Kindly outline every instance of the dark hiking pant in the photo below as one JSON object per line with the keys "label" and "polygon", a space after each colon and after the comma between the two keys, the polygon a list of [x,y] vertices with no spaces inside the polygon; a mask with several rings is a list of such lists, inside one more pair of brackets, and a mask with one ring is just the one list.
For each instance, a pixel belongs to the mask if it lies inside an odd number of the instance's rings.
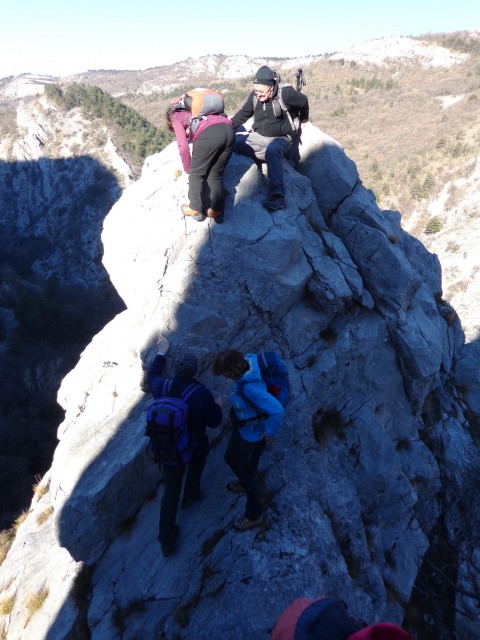
{"label": "dark hiking pant", "polygon": [[195,497],[199,494],[201,477],[206,463],[206,457],[194,459],[189,465],[170,466],[162,465],[164,485],[164,494],[161,502],[158,538],[161,544],[171,545],[175,541],[176,535],[176,529],[175,525],[182,488],[182,482],[186,470],[186,474],[183,499]]}
{"label": "dark hiking pant", "polygon": [[290,137],[285,136],[281,137],[265,137],[255,132],[243,133],[236,133],[235,151],[266,163],[267,167],[270,190],[272,195],[285,197],[283,159],[287,158],[292,143]]}
{"label": "dark hiking pant", "polygon": [[243,439],[240,434],[238,429],[234,429],[227,447],[224,457],[225,460],[237,477],[240,483],[246,492],[246,506],[245,517],[251,520],[257,520],[262,514],[262,507],[259,498],[259,494],[257,484],[257,469],[261,455],[265,448],[266,444],[265,440],[254,442],[249,442]]}
{"label": "dark hiking pant", "polygon": [[235,133],[232,125],[219,123],[210,125],[203,130],[193,144],[192,156],[189,174],[189,186],[188,195],[190,208],[196,211],[205,211],[210,207],[217,212],[224,212],[225,196],[223,185],[223,174],[234,147]]}
{"label": "dark hiking pant", "polygon": [[198,495],[200,490],[200,483],[206,462],[206,457],[195,459],[188,465],[184,486],[183,495],[183,500],[195,499]]}

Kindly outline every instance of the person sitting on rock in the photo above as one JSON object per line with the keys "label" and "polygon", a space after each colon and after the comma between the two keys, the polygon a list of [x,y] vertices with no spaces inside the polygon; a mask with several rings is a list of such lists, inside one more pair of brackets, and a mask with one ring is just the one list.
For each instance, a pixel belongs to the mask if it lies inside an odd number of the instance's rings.
{"label": "person sitting on rock", "polygon": [[[264,203],[265,208],[271,211],[285,208],[285,193],[283,169],[283,161],[296,147],[297,153],[300,140],[300,125],[309,119],[309,105],[307,96],[290,86],[280,87],[278,74],[266,65],[258,69],[253,81],[254,87],[243,106],[232,118],[233,126],[237,129],[253,116],[252,130],[246,133],[240,132],[236,133],[235,151],[266,163],[271,193]],[[298,114],[296,124],[290,112]],[[285,111],[281,104],[282,100],[287,110]]]}

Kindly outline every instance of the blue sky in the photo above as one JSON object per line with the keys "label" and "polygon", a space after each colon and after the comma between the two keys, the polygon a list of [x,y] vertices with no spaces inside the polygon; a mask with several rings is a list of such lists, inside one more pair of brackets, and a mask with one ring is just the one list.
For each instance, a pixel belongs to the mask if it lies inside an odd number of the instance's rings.
{"label": "blue sky", "polygon": [[141,69],[168,64],[193,56],[212,54],[246,54],[252,56],[292,57],[341,51],[355,44],[385,36],[404,36],[463,30],[480,29],[480,0],[402,0],[396,3],[385,0],[342,0],[309,0],[287,3],[280,0],[207,3],[185,0],[162,7],[159,0],[40,0],[0,0],[0,77],[26,72],[62,75],[93,69]]}

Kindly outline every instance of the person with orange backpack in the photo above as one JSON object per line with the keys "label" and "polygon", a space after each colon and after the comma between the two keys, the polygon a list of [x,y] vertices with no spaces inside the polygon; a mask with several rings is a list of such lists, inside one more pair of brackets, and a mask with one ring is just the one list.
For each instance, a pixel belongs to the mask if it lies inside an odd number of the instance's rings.
{"label": "person with orange backpack", "polygon": [[185,94],[171,103],[166,114],[167,127],[175,134],[184,171],[189,175],[189,184],[188,193],[189,203],[181,206],[182,213],[200,222],[208,217],[220,224],[224,219],[225,194],[223,186],[223,174],[234,148],[235,136],[233,124],[224,112],[223,98],[219,92],[206,89],[195,89]]}

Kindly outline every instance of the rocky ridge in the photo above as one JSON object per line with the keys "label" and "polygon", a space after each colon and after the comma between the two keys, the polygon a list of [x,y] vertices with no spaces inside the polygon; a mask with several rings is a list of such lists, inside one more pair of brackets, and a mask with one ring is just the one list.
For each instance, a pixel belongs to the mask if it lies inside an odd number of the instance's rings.
{"label": "rocky ridge", "polygon": [[[439,256],[442,267],[442,283],[443,295],[459,314],[467,342],[473,342],[480,337],[480,320],[475,301],[480,299],[480,267],[478,257],[478,248],[480,241],[480,224],[478,218],[480,199],[480,155],[468,172],[468,177],[447,182],[439,196],[428,204],[429,215],[441,221],[440,229],[434,234],[421,233],[420,238],[428,250]],[[405,229],[410,230],[416,224],[416,216],[412,215],[405,223]],[[455,204],[447,208],[446,204],[450,198],[454,198]]]}
{"label": "rocky ridge", "polygon": [[[153,93],[182,85],[187,77],[215,77],[230,80],[251,75],[259,65],[267,63],[277,67],[286,78],[299,66],[307,68],[321,58],[335,60],[341,59],[378,65],[386,65],[400,62],[419,63],[428,67],[456,65],[468,56],[419,38],[387,37],[360,44],[348,51],[330,55],[283,60],[242,56],[214,55],[181,61],[175,65],[153,68],[137,72],[119,71],[91,71],[62,80],[97,84],[114,95]],[[439,256],[443,269],[443,295],[458,311],[468,340],[474,340],[478,336],[479,328],[475,305],[479,275],[476,262],[476,245],[480,229],[476,213],[480,196],[478,185],[478,164],[469,160],[465,167],[465,179],[445,181],[443,192],[430,202],[427,209],[424,199],[419,202],[419,211],[414,210],[404,222],[404,228],[419,238],[428,248]],[[20,127],[19,134],[13,137],[5,136],[0,144],[0,157],[6,160],[36,158],[41,154],[53,156],[73,154],[92,154],[107,166],[113,168],[123,186],[131,181],[131,170],[114,147],[105,128],[101,131],[92,131],[88,122],[83,122],[78,112],[65,115],[65,123],[58,119],[50,107],[44,108],[41,101],[38,105],[30,105],[26,101],[17,108],[17,121]],[[44,82],[63,79],[25,74],[0,81],[0,96],[11,98],[43,91]],[[476,95],[439,95],[443,109],[453,109],[462,101],[473,100]],[[441,232],[431,235],[423,233],[429,215],[441,217],[443,226]],[[466,141],[474,149],[477,145],[478,134],[472,122]],[[479,36],[479,31],[470,31],[468,36],[473,44]],[[454,198],[458,204],[453,209],[449,203]]]}
{"label": "rocky ridge", "polygon": [[[422,563],[441,515],[453,537],[466,479],[479,462],[468,407],[455,383],[455,362],[464,355],[464,338],[456,311],[442,299],[441,267],[437,257],[402,229],[400,213],[379,209],[372,194],[363,187],[355,166],[335,141],[308,124],[304,133],[300,174],[285,164],[287,209],[270,216],[259,203],[266,193],[266,177],[249,159],[233,156],[224,178],[229,194],[224,225],[183,220],[178,213],[187,188],[175,144],[147,160],[140,180],[127,188],[106,219],[103,228],[104,265],[127,307],[85,349],[76,368],[64,379],[57,398],[66,412],[52,465],[0,570],[0,587],[12,606],[0,620],[8,639],[89,637],[94,639],[175,638],[202,640],[209,637],[267,639],[278,614],[295,597],[334,593],[346,600],[352,612],[366,619],[402,622]],[[142,373],[154,353],[154,338],[159,331],[170,338],[169,363],[184,347],[197,353],[201,363],[200,379],[221,394],[228,414],[228,383],[211,377],[212,354],[226,346],[255,351],[266,347],[280,350],[288,363],[293,392],[282,433],[262,459],[262,484],[268,523],[265,530],[238,535],[230,524],[244,503],[224,489],[229,478],[222,459],[227,426],[214,433],[204,481],[204,501],[179,516],[181,534],[177,555],[163,560],[156,538],[159,502],[162,494],[159,471],[145,459],[144,418],[150,397],[142,387]],[[456,631],[464,638],[474,638],[472,628],[460,615]],[[44,606],[32,612],[26,604],[32,594],[42,594]],[[470,602],[456,595],[456,607],[469,611]],[[470,586],[464,571],[460,573],[462,586]]]}
{"label": "rocky ridge", "polygon": [[441,46],[408,37],[384,37],[379,39],[358,44],[340,53],[333,54],[330,59],[335,60],[343,59],[361,64],[369,63],[381,66],[393,61],[403,63],[420,62],[423,66],[440,67],[448,67],[462,62],[468,58],[468,54],[453,52],[446,47]]}
{"label": "rocky ridge", "polygon": [[[132,180],[132,170],[115,148],[106,126],[95,124],[82,117],[78,108],[67,111],[61,111],[42,94],[38,99],[18,102],[16,106],[16,118],[17,130],[15,136],[5,136],[0,143],[0,159],[18,162],[36,160],[43,158],[73,158],[80,155],[93,157],[115,172],[121,184],[126,187]],[[35,84],[35,87],[41,86],[43,91],[44,85]]]}

